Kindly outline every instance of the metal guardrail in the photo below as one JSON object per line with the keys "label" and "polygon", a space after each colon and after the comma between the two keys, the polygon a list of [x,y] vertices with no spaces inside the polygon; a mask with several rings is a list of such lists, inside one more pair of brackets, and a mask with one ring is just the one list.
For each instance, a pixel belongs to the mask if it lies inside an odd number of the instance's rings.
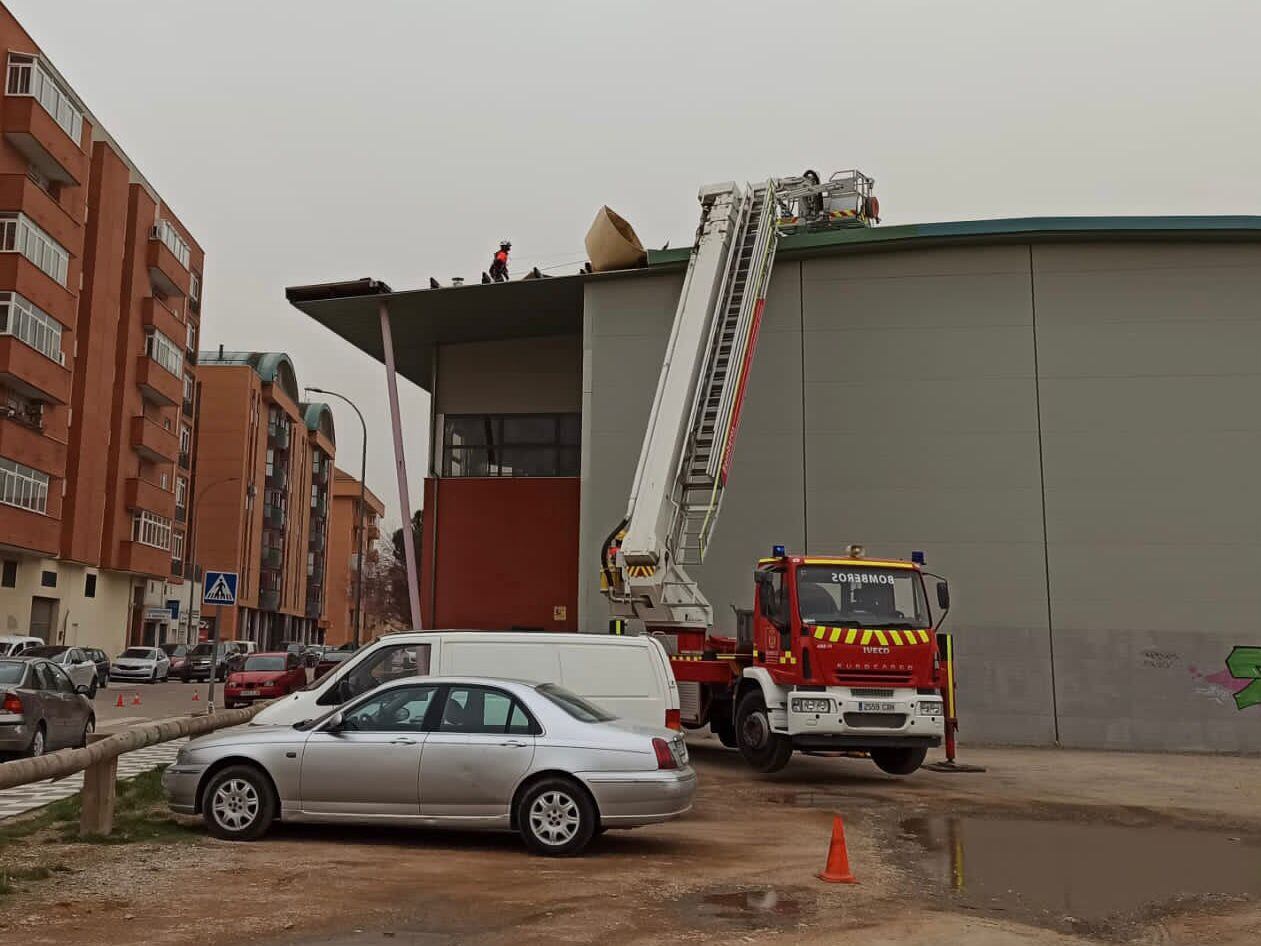
{"label": "metal guardrail", "polygon": [[258,703],[247,708],[221,711],[211,715],[181,717],[135,726],[114,734],[94,734],[86,748],[59,750],[39,757],[0,763],[0,790],[50,779],[58,779],[83,771],[84,781],[80,834],[108,835],[112,829],[118,756],[127,752],[179,738],[196,736],[246,723],[269,703]]}

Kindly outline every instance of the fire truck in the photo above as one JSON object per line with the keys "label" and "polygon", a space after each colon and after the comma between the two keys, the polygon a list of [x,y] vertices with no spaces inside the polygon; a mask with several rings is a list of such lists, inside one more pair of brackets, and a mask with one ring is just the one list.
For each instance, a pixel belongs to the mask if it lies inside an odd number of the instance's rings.
{"label": "fire truck", "polygon": [[701,217],[661,370],[625,516],[602,546],[601,587],[609,602],[615,633],[636,620],[666,645],[679,686],[682,722],[691,729],[706,726],[759,772],[775,772],[787,764],[794,750],[810,753],[865,753],[885,772],[908,775],[921,765],[929,748],[940,744],[947,728],[943,692],[946,685],[925,578],[936,580],[937,625],[949,607],[948,585],[924,570],[923,556],[913,552],[910,561],[870,558],[856,545],[837,555],[798,555],[778,545],[753,569],[753,609],[738,613],[736,638],[714,634],[712,607],[686,568],[702,563],[721,509],[778,239],[784,233],[870,226],[880,217],[872,178],[854,170],[835,173],[825,182],[812,172],[751,185],[720,183],[700,189]]}

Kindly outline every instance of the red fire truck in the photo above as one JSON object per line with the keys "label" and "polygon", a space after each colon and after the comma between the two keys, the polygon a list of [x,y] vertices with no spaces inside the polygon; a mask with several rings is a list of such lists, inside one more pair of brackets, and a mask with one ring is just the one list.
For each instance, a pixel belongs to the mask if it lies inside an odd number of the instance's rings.
{"label": "red fire truck", "polygon": [[[689,727],[707,726],[757,770],[770,773],[785,766],[793,752],[865,752],[886,772],[909,775],[946,734],[943,673],[920,554],[907,561],[868,558],[857,545],[836,556],[792,555],[779,546],[754,569],[754,608],[740,615],[735,639],[712,634],[712,608],[686,567],[702,562],[720,510],[779,233],[870,225],[876,214],[872,178],[847,170],[822,183],[812,173],[743,187],[731,182],[701,188],[701,219],[656,391],[626,515],[609,536],[601,561],[602,585],[618,628],[635,619],[667,645],[679,686],[682,721]],[[939,619],[949,607],[949,590],[943,579],[935,578]]]}

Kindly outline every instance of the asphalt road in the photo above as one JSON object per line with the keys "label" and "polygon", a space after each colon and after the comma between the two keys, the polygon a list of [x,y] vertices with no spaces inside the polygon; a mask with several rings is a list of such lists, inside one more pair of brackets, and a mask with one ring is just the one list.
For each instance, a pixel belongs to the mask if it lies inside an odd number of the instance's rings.
{"label": "asphalt road", "polygon": [[[105,730],[140,722],[202,712],[207,704],[207,684],[172,682],[154,684],[126,681],[111,681],[107,689],[99,689],[94,700],[98,730]],[[216,683],[216,707],[222,707],[222,683]],[[121,696],[123,706],[117,706]]]}

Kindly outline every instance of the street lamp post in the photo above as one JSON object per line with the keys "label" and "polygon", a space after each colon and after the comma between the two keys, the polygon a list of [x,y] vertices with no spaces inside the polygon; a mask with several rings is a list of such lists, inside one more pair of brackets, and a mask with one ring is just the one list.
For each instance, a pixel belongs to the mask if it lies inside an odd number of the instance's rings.
{"label": "street lamp post", "polygon": [[356,649],[361,645],[363,618],[362,605],[364,558],[366,490],[367,429],[365,420],[360,410],[351,399],[340,393],[316,387],[306,387],[307,392],[338,398],[346,403],[354,410],[360,421],[362,429],[362,439],[360,481],[360,491],[357,520],[358,539],[355,602],[355,623],[353,631],[353,643]]}
{"label": "street lamp post", "polygon": [[[200,511],[200,504],[205,495],[215,487],[240,480],[241,476],[233,475],[214,480],[201,488],[195,495],[193,508],[190,512],[191,535],[189,540],[190,560],[194,582],[198,579],[198,571],[197,542],[200,532],[197,526],[197,517]],[[211,668],[208,681],[207,702],[207,713],[214,713],[215,679],[217,650],[220,637],[219,621],[222,613],[222,607],[217,609],[212,639]]]}

